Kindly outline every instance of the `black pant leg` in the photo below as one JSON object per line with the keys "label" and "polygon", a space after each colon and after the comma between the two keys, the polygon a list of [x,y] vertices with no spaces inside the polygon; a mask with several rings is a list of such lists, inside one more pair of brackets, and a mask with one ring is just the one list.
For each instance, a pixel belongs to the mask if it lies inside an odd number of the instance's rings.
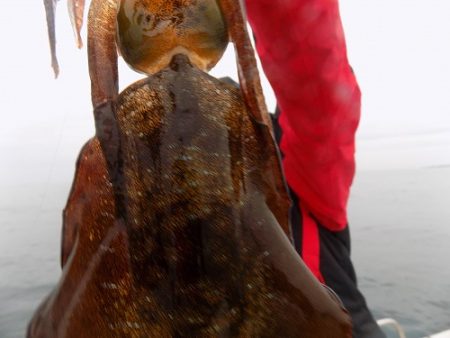
{"label": "black pant leg", "polygon": [[350,232],[348,227],[342,231],[338,232],[333,232],[319,225],[320,249],[320,270],[327,286],[331,287],[339,296],[352,317],[355,338],[385,338],[384,334],[380,329],[374,319],[367,305],[364,297],[358,289],[355,271],[351,260],[350,251]]}
{"label": "black pant leg", "polygon": [[[353,334],[354,338],[386,338],[385,334],[381,331],[368,308],[364,297],[357,287],[357,280],[350,254],[351,248],[350,232],[348,226],[342,232],[332,232],[321,225],[316,221],[319,229],[320,261],[320,271],[327,285],[338,295],[349,312],[353,323]],[[290,212],[290,216],[294,240],[294,245],[298,253],[302,256],[303,248],[303,222],[300,207],[301,202],[291,189],[290,194],[293,203]],[[282,137],[282,130],[279,125],[278,120],[281,111],[277,107],[275,115],[271,115],[274,128],[275,138],[279,145]]]}

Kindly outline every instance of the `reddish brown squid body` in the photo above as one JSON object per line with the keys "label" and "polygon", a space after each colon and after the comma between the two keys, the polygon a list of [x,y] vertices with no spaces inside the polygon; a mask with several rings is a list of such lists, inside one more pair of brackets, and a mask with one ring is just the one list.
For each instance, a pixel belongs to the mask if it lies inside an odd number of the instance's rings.
{"label": "reddish brown squid body", "polygon": [[[96,134],[83,148],[77,163],[75,178],[64,214],[62,256],[63,273],[57,286],[36,312],[29,326],[28,337],[277,337],[332,338],[351,337],[350,318],[308,271],[289,241],[288,200],[276,147],[271,132],[258,78],[253,54],[239,3],[233,0],[159,0],[93,0],[89,12],[88,45]],[[241,91],[204,73],[219,60],[227,44],[228,31],[238,54]],[[119,93],[117,87],[117,46],[131,67],[150,75]],[[76,30],[80,29],[84,2],[70,2]]]}

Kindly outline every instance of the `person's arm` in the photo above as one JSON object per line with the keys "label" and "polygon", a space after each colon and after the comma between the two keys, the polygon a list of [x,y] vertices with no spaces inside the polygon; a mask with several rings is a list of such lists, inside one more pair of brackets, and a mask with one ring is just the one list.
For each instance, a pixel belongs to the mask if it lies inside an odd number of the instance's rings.
{"label": "person's arm", "polygon": [[360,92],[351,68],[348,63],[345,40],[340,18],[338,0],[246,0],[248,18],[256,38],[257,48],[265,72],[274,90],[281,110],[280,123],[283,130],[281,149],[284,155],[283,163],[288,184],[299,197],[303,206],[317,218],[319,222],[331,230],[342,230],[347,224],[347,215],[346,210],[349,193],[355,170],[354,154],[355,150],[355,134],[360,116]]}

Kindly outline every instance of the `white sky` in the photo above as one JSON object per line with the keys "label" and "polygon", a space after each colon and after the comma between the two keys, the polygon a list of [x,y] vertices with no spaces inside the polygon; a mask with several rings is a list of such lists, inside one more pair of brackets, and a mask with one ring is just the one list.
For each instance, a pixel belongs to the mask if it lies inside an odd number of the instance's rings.
{"label": "white sky", "polygon": [[[363,92],[363,117],[358,134],[358,165],[360,169],[416,168],[430,166],[450,165],[450,19],[450,2],[446,0],[341,0],[341,12],[347,37],[350,58]],[[0,177],[21,176],[32,167],[35,176],[39,174],[46,177],[67,170],[71,176],[75,159],[81,146],[93,133],[88,74],[86,60],[86,49],[76,50],[64,1],[60,1],[57,18],[58,53],[61,67],[61,77],[55,81],[51,70],[44,10],[42,0],[3,0],[0,15],[0,30],[2,38],[2,49],[0,67],[0,153],[2,157]],[[235,75],[234,54],[230,51],[212,74],[218,76]],[[122,65],[121,78],[122,87],[140,77]],[[269,108],[274,107],[275,101],[267,83],[264,83]]]}

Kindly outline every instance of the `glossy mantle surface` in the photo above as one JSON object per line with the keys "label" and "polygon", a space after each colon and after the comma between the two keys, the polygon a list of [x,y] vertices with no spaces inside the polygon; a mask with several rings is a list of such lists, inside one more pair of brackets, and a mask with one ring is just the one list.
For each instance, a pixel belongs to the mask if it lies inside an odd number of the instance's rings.
{"label": "glossy mantle surface", "polygon": [[[289,240],[290,230],[288,215],[289,202],[278,156],[264,104],[255,61],[239,3],[234,0],[174,0],[165,2],[93,0],[89,10],[88,51],[96,134],[82,149],[77,165],[74,183],[64,213],[62,259],[63,273],[58,285],[36,312],[29,326],[28,337],[269,337],[339,338],[351,336],[351,327],[347,313],[315,279],[302,262]],[[220,55],[225,40],[212,33],[191,40],[192,26],[196,32],[215,32],[224,30],[225,21],[230,28],[229,34],[236,47],[241,90],[207,75],[197,57],[208,61],[209,53],[190,52],[210,46]],[[118,93],[116,34],[123,53],[128,48],[145,62],[154,63],[158,72]],[[79,26],[82,2],[76,0],[71,7],[77,33]],[[133,39],[145,31],[151,44],[135,45]],[[139,60],[131,60],[127,51],[125,57],[132,67],[138,68]],[[54,48],[52,18],[50,14],[50,39]],[[167,38],[154,44],[154,36]],[[161,55],[169,61],[156,62]],[[170,43],[177,48],[164,49]],[[223,22],[219,8],[225,13]],[[143,24],[148,16],[149,26]],[[53,5],[47,13],[52,14]]]}
{"label": "glossy mantle surface", "polygon": [[117,207],[106,164],[98,140],[92,139],[82,150],[73,187],[65,213],[63,257],[64,271],[59,285],[37,312],[28,332],[31,337],[78,337],[81,331],[92,337],[215,337],[329,337],[345,337],[349,331],[348,318],[309,273],[292,247],[277,221],[277,214],[286,212],[272,181],[277,179],[273,166],[275,153],[267,127],[253,122],[246,111],[238,90],[213,78],[191,66],[185,56],[174,58],[171,67],[126,89],[118,99],[118,120],[123,151],[121,196],[126,205],[120,218],[116,217]]}

